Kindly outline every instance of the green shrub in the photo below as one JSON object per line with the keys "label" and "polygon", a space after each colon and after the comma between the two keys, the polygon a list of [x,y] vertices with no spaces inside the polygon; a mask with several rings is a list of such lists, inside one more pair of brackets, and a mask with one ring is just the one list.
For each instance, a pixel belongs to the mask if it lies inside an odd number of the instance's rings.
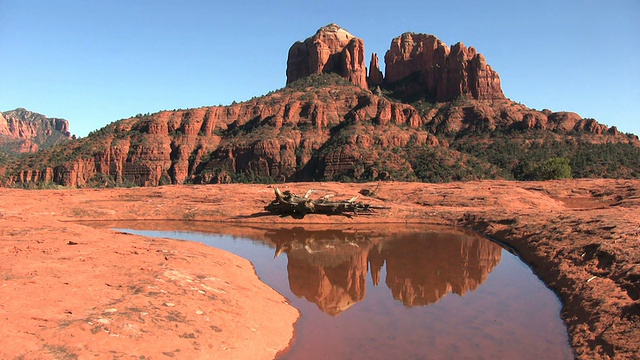
{"label": "green shrub", "polygon": [[572,177],[572,172],[571,168],[569,164],[570,160],[566,158],[555,157],[547,160],[540,164],[534,168],[534,178],[537,180],[545,180],[566,179]]}
{"label": "green shrub", "polygon": [[562,179],[572,178],[572,171],[569,159],[560,157],[553,157],[539,163],[531,163],[527,161],[524,161],[520,163],[513,168],[513,175],[515,179],[527,181],[540,181]]}

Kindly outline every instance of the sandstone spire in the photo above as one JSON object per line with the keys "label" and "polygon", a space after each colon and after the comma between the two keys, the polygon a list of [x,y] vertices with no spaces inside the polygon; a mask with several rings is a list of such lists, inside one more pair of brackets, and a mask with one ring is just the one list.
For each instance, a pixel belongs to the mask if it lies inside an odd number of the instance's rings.
{"label": "sandstone spire", "polygon": [[376,53],[372,53],[369,69],[369,73],[368,82],[370,87],[373,87],[382,84],[383,80],[383,75],[379,67],[379,62],[378,57]]}

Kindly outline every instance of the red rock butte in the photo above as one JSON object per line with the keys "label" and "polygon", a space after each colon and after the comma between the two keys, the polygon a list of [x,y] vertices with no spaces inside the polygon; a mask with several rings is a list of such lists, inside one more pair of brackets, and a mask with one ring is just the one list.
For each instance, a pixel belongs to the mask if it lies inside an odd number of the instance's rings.
{"label": "red rock butte", "polygon": [[367,71],[365,63],[364,41],[354,36],[336,24],[330,24],[319,29],[314,36],[308,38],[303,42],[298,41],[289,50],[287,65],[287,84],[310,75],[325,73],[337,73],[355,85],[367,87]]}
{"label": "red rock butte", "polygon": [[499,74],[488,65],[483,55],[477,52],[475,48],[465,46],[461,41],[450,48],[444,43],[432,35],[425,34],[405,33],[393,39],[390,47],[385,56],[385,73],[384,84],[388,87],[406,86],[409,82],[412,86],[404,89],[408,96],[423,95],[440,102],[451,101],[460,97],[472,98],[478,100],[500,100],[505,98],[501,88]]}
{"label": "red rock butte", "polygon": [[372,54],[368,77],[364,57],[364,42],[336,24],[330,24],[319,29],[314,36],[308,38],[303,42],[297,41],[289,50],[287,65],[287,84],[310,75],[325,73],[336,73],[352,83],[365,88],[379,86],[394,90],[401,97],[411,99],[423,98],[440,102],[447,102],[461,97],[478,100],[499,100],[506,99],[501,88],[499,74],[488,65],[484,56],[471,47],[466,47],[461,41],[450,48],[444,43],[432,35],[407,32],[393,39],[390,47],[385,56],[385,75],[383,76],[379,66],[377,54]]}

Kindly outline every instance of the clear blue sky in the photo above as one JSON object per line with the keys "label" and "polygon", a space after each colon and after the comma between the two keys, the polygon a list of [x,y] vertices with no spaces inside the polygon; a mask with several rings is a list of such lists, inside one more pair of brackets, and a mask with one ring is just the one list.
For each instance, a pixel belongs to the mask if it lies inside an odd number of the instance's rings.
{"label": "clear blue sky", "polygon": [[21,107],[53,117],[62,117],[70,120],[72,133],[82,136],[111,122],[137,114],[168,109],[197,107],[243,101],[284,86],[287,51],[294,42],[312,35],[319,27],[335,22],[365,41],[368,65],[370,53],[375,51],[382,58],[392,38],[408,31],[433,34],[450,46],[460,41],[484,54],[489,64],[499,73],[506,96],[533,108],[572,111],[627,132],[640,133],[640,0],[438,1],[406,1],[401,4],[384,1],[256,1],[76,0],[0,0],[0,111]]}

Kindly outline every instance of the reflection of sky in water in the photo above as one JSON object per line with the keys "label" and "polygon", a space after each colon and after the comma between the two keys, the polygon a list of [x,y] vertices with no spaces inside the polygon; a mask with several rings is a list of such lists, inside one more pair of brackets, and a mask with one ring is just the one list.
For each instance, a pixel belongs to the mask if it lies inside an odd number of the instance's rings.
{"label": "reflection of sky in water", "polygon": [[[565,328],[559,316],[560,303],[553,293],[546,288],[518,258],[485,239],[477,237],[430,234],[405,235],[388,240],[364,241],[348,244],[343,240],[336,246],[322,241],[322,236],[313,236],[313,241],[299,239],[301,234],[295,234],[296,242],[293,246],[287,241],[284,252],[274,259],[275,245],[265,242],[227,236],[177,231],[125,231],[152,236],[197,241],[240,255],[253,263],[260,278],[291,301],[292,305],[300,310],[302,317],[296,326],[296,340],[293,347],[283,358],[417,358],[555,358],[572,358]],[[371,271],[379,268],[379,284],[374,285]],[[331,260],[333,253],[340,260]]]}

